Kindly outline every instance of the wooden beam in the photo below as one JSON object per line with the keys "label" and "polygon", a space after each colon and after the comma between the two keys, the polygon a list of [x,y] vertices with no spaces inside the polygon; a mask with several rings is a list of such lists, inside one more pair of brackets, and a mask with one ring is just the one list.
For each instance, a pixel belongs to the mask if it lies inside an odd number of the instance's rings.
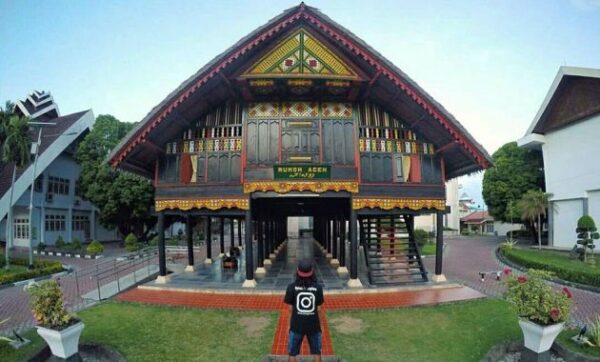
{"label": "wooden beam", "polygon": [[161,154],[165,154],[165,152],[163,149],[152,142],[150,141],[146,138],[145,140],[144,138],[144,144],[148,146],[154,150],[155,151]]}
{"label": "wooden beam", "polygon": [[379,70],[371,79],[367,85],[365,92],[363,93],[362,100],[366,100],[369,96],[371,92],[372,87],[382,74],[381,70],[380,72]]}
{"label": "wooden beam", "polygon": [[454,147],[459,145],[458,141],[454,140],[441,147],[436,150],[435,154],[439,154],[445,152]]}
{"label": "wooden beam", "polygon": [[152,179],[152,173],[146,169],[142,167],[135,165],[128,161],[125,161],[121,163],[121,164],[123,168],[127,169],[132,170],[141,175],[150,179]]}
{"label": "wooden beam", "polygon": [[229,94],[233,99],[237,99],[238,98],[237,94],[234,89],[232,85],[230,80],[222,73],[224,72],[218,72],[219,76],[223,81],[226,84],[227,90]]}

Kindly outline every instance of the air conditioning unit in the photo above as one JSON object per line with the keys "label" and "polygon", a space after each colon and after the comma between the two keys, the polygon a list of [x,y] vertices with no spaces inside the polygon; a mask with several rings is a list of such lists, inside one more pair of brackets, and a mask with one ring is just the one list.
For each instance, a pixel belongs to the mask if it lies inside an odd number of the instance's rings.
{"label": "air conditioning unit", "polygon": [[53,202],[53,194],[51,193],[47,193],[46,196],[46,202],[51,203]]}

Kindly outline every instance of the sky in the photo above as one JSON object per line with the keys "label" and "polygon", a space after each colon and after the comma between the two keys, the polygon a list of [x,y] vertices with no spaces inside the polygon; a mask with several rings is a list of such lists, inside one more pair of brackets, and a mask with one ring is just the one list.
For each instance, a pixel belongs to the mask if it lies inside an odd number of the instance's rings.
{"label": "sky", "polygon": [[[330,0],[307,2],[356,34],[400,68],[453,114],[491,155],[503,144],[523,137],[561,65],[600,68],[600,0],[576,0],[398,1],[369,1]],[[95,114],[111,114],[125,122],[138,122],[168,94],[210,60],[259,26],[300,1],[214,1],[170,0],[116,1],[0,0],[0,101],[22,99],[34,89],[51,91],[63,115],[92,107]],[[481,205],[481,173],[460,179],[464,190]]]}

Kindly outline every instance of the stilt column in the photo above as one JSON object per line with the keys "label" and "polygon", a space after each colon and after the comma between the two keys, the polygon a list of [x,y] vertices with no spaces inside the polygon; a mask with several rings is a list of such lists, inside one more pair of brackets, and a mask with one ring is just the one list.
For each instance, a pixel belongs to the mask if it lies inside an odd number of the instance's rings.
{"label": "stilt column", "polygon": [[435,274],[432,279],[435,282],[445,282],[446,278],[442,272],[443,246],[443,212],[437,210],[436,217],[436,249],[435,270]]}
{"label": "stilt column", "polygon": [[159,265],[159,274],[157,278],[156,282],[162,284],[168,281],[167,275],[166,262],[166,254],[165,245],[164,232],[165,216],[163,212],[159,212],[158,215],[157,225],[158,231],[158,243]]}
{"label": "stilt column", "polygon": [[352,209],[352,202],[350,199],[350,207],[349,230],[350,252],[350,278],[348,282],[348,286],[355,288],[362,287],[362,284],[358,278],[358,251],[357,228],[357,218],[356,211]]}
{"label": "stilt column", "polygon": [[254,288],[257,284],[254,278],[253,252],[252,223],[252,218],[251,207],[246,211],[245,218],[246,231],[245,234],[245,242],[246,272],[246,279],[241,287],[248,288]]}
{"label": "stilt column", "polygon": [[212,262],[212,217],[208,216],[206,219],[206,255],[205,264],[211,264]]}
{"label": "stilt column", "polygon": [[224,243],[224,217],[220,217],[219,219],[220,223],[219,225],[220,239],[220,257],[223,257],[225,252]]}
{"label": "stilt column", "polygon": [[186,218],[186,237],[188,252],[188,264],[185,269],[185,271],[189,272],[193,272],[195,270],[194,267],[194,258],[193,241],[192,218],[189,214]]}

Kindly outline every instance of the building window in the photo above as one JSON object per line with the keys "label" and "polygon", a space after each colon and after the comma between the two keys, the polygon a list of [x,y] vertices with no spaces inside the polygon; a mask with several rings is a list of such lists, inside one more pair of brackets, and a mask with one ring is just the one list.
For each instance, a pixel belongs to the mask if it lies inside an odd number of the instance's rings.
{"label": "building window", "polygon": [[394,157],[394,182],[405,182],[403,171],[403,162],[402,155],[400,154],[395,154]]}
{"label": "building window", "polygon": [[48,193],[68,195],[69,193],[69,183],[70,185],[69,179],[62,178],[58,177],[49,176],[48,179]]}
{"label": "building window", "polygon": [[75,183],[75,188],[74,193],[75,191],[75,196],[80,197],[82,196],[81,191],[80,182],[79,178]]}
{"label": "building window", "polygon": [[78,215],[74,215],[72,221],[72,230],[75,231],[80,231],[89,230],[90,226],[90,221],[88,216]]}
{"label": "building window", "polygon": [[493,233],[494,231],[494,224],[490,222],[487,222],[486,225],[486,233]]}
{"label": "building window", "polygon": [[13,224],[14,228],[14,238],[17,239],[29,239],[29,220],[27,219],[15,219]]}
{"label": "building window", "polygon": [[65,216],[63,215],[45,215],[45,231],[65,231]]}
{"label": "building window", "polygon": [[34,191],[37,192],[43,192],[43,188],[44,178],[43,174],[36,178],[34,185]]}

